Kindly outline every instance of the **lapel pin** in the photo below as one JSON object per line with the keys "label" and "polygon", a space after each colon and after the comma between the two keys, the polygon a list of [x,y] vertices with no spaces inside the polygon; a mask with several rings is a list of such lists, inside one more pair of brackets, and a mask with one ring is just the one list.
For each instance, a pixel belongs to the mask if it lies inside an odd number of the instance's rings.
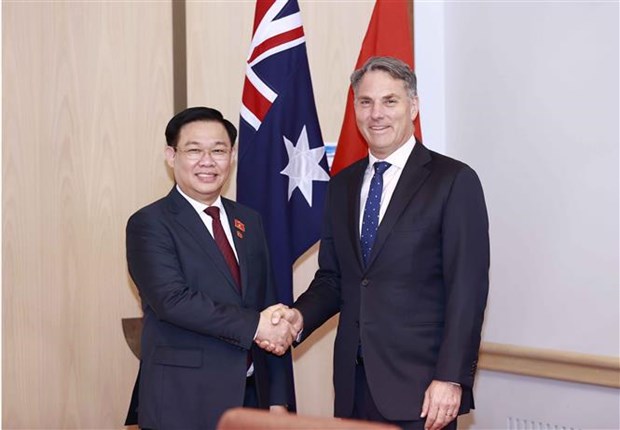
{"label": "lapel pin", "polygon": [[[244,223],[237,219],[234,219],[234,224],[235,228],[243,232],[245,232],[245,227]],[[241,235],[240,237],[242,237]]]}

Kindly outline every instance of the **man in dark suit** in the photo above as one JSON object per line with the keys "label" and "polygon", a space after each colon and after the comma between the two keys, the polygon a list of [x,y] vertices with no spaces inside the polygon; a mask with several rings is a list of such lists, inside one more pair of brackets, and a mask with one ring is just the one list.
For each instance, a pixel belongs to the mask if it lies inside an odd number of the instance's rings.
{"label": "man in dark suit", "polygon": [[474,171],[467,165],[429,150],[413,137],[413,121],[418,113],[415,75],[404,62],[390,57],[374,57],[351,76],[357,125],[368,144],[369,155],[332,178],[329,185],[319,256],[319,268],[309,288],[294,304],[294,309],[277,313],[302,328],[301,341],[333,315],[340,312],[334,356],[335,416],[396,423],[406,429],[456,428],[456,416],[467,412],[474,407],[472,393],[488,287],[489,250],[487,214],[481,185]]}
{"label": "man in dark suit", "polygon": [[140,427],[154,429],[214,429],[222,413],[232,407],[245,406],[284,411],[287,398],[286,368],[284,359],[261,350],[252,343],[256,339],[270,339],[279,355],[285,352],[294,334],[290,325],[275,326],[269,321],[274,308],[260,310],[276,302],[271,278],[269,258],[261,220],[258,214],[250,209],[220,196],[236,155],[234,146],[237,130],[215,109],[197,107],[184,110],[173,117],[166,128],[166,161],[173,171],[176,184],[167,196],[143,208],[130,217],[127,227],[127,257],[130,274],[140,293],[144,315],[144,324],[141,341],[141,361],[139,383],[138,419]]}

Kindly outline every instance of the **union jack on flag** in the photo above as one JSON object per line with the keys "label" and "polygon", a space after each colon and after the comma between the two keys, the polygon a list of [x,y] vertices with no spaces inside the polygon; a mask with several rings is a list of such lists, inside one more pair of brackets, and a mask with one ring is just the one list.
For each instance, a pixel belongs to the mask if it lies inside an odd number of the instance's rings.
{"label": "union jack on flag", "polygon": [[279,302],[292,304],[292,268],[294,261],[319,240],[324,198],[329,178],[327,162],[313,94],[301,16],[297,1],[257,0],[253,36],[247,62],[240,121],[238,174],[237,179],[237,200],[257,210],[262,216],[269,246]]}

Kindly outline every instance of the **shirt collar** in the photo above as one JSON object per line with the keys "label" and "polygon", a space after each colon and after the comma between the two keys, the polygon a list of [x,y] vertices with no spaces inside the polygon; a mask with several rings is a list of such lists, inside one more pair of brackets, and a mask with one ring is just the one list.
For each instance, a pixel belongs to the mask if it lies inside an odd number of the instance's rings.
{"label": "shirt collar", "polygon": [[216,200],[209,206],[190,197],[182,191],[178,184],[176,186],[177,191],[187,200],[198,213],[202,213],[208,207],[214,206],[219,208],[221,213],[225,213],[225,212],[221,198],[219,195]]}
{"label": "shirt collar", "polygon": [[391,154],[385,159],[381,160],[377,158],[369,151],[368,155],[369,157],[369,166],[373,166],[374,163],[378,161],[385,161],[396,167],[400,169],[404,168],[409,157],[415,145],[416,141],[414,136],[412,135],[404,144]]}

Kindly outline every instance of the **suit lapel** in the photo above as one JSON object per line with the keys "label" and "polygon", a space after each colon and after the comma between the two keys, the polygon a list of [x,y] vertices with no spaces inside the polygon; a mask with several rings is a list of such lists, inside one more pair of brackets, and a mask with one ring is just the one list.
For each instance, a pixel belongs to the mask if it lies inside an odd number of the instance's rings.
{"label": "suit lapel", "polygon": [[368,156],[363,161],[358,164],[355,171],[349,176],[348,191],[348,198],[347,203],[348,212],[347,216],[350,240],[351,240],[355,255],[359,265],[363,268],[363,263],[361,250],[359,226],[360,212],[360,194],[365,170],[368,164]]}
{"label": "suit lapel", "polygon": [[[169,195],[171,212],[173,212],[174,217],[181,227],[188,231],[193,238],[197,241],[201,249],[205,251],[206,256],[213,261],[216,266],[226,278],[230,287],[237,291],[237,287],[224,258],[215,241],[194,209],[188,201],[177,191],[175,186]],[[196,258],[201,258],[197,255]]]}
{"label": "suit lapel", "polygon": [[404,168],[386,211],[377,230],[377,235],[365,269],[369,268],[373,262],[385,243],[385,242],[405,208],[409,205],[414,196],[431,172],[425,166],[431,159],[428,149],[423,146],[421,142],[417,142]]}

